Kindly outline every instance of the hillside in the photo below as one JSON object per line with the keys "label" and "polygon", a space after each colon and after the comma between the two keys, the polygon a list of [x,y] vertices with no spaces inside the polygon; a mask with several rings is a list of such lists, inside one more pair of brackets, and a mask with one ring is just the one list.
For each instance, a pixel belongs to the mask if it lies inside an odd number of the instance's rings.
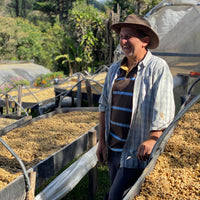
{"label": "hillside", "polygon": [[7,4],[8,4],[12,1],[10,0],[1,0],[0,3],[0,16],[5,16],[6,14],[6,8]]}

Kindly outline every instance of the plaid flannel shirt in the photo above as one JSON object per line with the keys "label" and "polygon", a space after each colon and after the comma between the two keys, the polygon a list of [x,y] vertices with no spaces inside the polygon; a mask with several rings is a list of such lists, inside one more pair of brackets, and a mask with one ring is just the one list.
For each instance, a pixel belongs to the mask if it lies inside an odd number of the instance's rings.
{"label": "plaid flannel shirt", "polygon": [[[170,71],[167,63],[162,59],[156,56],[152,55],[150,51],[148,51],[145,57],[138,65],[138,70],[134,88],[133,93],[133,99],[132,114],[129,132],[127,138],[127,140],[122,152],[120,166],[128,168],[140,168],[144,169],[148,163],[145,161],[139,161],[136,156],[137,154],[137,150],[140,144],[149,138],[150,131],[157,130],[162,130],[168,127],[174,117],[175,111],[175,107],[173,89],[173,78]],[[107,74],[101,96],[99,100],[99,112],[105,112],[105,137],[107,142],[110,129],[110,119],[112,96],[112,87],[120,68],[122,59],[112,64]]]}

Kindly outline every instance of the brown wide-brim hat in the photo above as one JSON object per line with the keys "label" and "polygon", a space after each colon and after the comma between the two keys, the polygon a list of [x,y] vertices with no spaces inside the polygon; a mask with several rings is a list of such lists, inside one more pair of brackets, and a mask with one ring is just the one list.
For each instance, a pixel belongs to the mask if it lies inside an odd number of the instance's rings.
{"label": "brown wide-brim hat", "polygon": [[154,49],[158,47],[159,43],[159,38],[157,34],[152,29],[150,23],[144,18],[140,16],[133,14],[131,14],[126,18],[124,22],[120,22],[118,23],[112,24],[110,28],[114,30],[115,32],[119,34],[121,30],[122,27],[132,27],[138,30],[140,30],[150,37],[150,41],[147,47],[147,48],[152,49]]}

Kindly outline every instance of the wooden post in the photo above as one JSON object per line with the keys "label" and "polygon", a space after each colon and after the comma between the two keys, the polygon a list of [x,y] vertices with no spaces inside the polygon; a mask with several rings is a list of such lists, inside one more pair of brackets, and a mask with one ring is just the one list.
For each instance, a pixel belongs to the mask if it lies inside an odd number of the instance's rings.
{"label": "wooden post", "polygon": [[30,172],[29,176],[30,182],[30,187],[29,191],[28,191],[26,196],[26,200],[34,200],[35,196],[35,191],[36,177],[36,172]]}
{"label": "wooden post", "polygon": [[55,107],[58,108],[60,101],[61,98],[60,93],[55,91]]}
{"label": "wooden post", "polygon": [[74,96],[72,92],[72,96],[71,99],[72,97],[71,106],[74,107],[75,103]]}
{"label": "wooden post", "polygon": [[10,106],[12,109],[12,114],[14,114],[16,109],[16,103],[13,101],[12,100]]}
{"label": "wooden post", "polygon": [[[113,40],[112,33],[109,31],[108,30],[109,36],[108,34],[109,44],[109,58],[108,62],[109,64],[112,63],[113,51]],[[113,11],[109,14],[111,14],[110,19],[111,17],[111,24],[112,24],[114,20],[113,19],[114,12]],[[110,23],[108,28],[110,29]]]}
{"label": "wooden post", "polygon": [[22,85],[18,85],[18,102],[20,106],[17,107],[17,116],[21,116],[21,107],[20,107],[22,104]]}
{"label": "wooden post", "polygon": [[91,107],[93,106],[93,99],[91,89],[90,81],[88,80],[85,81],[87,94],[88,102],[88,106]]}
{"label": "wooden post", "polygon": [[0,114],[3,115],[3,107],[0,107]]}
{"label": "wooden post", "polygon": [[9,109],[9,102],[8,95],[7,93],[5,98],[6,104],[6,114],[10,115],[8,114],[10,114]]}
{"label": "wooden post", "polygon": [[[89,200],[94,200],[96,195],[97,189],[97,165],[92,169],[90,170],[88,174],[89,174]],[[97,141],[97,133],[95,130],[92,132],[87,133],[89,134],[89,141],[88,145],[90,149],[91,148],[95,145],[96,145]]]}
{"label": "wooden post", "polygon": [[80,75],[78,75],[77,83],[79,83],[77,86],[77,105],[75,106],[80,107],[81,107],[81,82],[79,82],[80,80]]}

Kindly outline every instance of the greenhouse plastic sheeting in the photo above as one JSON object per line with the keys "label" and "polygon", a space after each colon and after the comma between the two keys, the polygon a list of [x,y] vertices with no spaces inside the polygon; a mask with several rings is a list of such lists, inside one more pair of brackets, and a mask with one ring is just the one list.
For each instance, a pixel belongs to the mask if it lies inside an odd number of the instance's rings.
{"label": "greenhouse plastic sheeting", "polygon": [[[151,50],[154,54],[164,58],[170,66],[180,70],[176,72],[186,72],[187,68],[189,73],[189,71],[196,71],[200,72],[200,9],[200,0],[164,0],[150,11],[145,17],[150,23],[152,27],[158,34],[160,41],[159,47],[154,50]],[[120,48],[119,45],[115,52],[115,55],[120,55]],[[117,58],[118,60],[121,56]]]}
{"label": "greenhouse plastic sheeting", "polygon": [[166,0],[163,1],[149,13],[146,16],[148,20],[151,24],[153,29],[158,33],[160,40],[160,44],[158,48],[153,51],[154,52],[165,53],[164,56],[169,56],[167,59],[169,64],[176,64],[179,62],[198,62],[200,65],[200,47],[199,49],[200,43],[200,0]]}
{"label": "greenhouse plastic sheeting", "polygon": [[23,78],[29,80],[27,81],[33,82],[39,75],[44,74],[50,73],[51,71],[44,67],[40,65],[30,62],[25,63],[15,62],[7,62],[5,63],[0,63],[0,84],[4,83],[6,80],[6,82],[10,81],[12,77],[18,77],[22,76]]}

